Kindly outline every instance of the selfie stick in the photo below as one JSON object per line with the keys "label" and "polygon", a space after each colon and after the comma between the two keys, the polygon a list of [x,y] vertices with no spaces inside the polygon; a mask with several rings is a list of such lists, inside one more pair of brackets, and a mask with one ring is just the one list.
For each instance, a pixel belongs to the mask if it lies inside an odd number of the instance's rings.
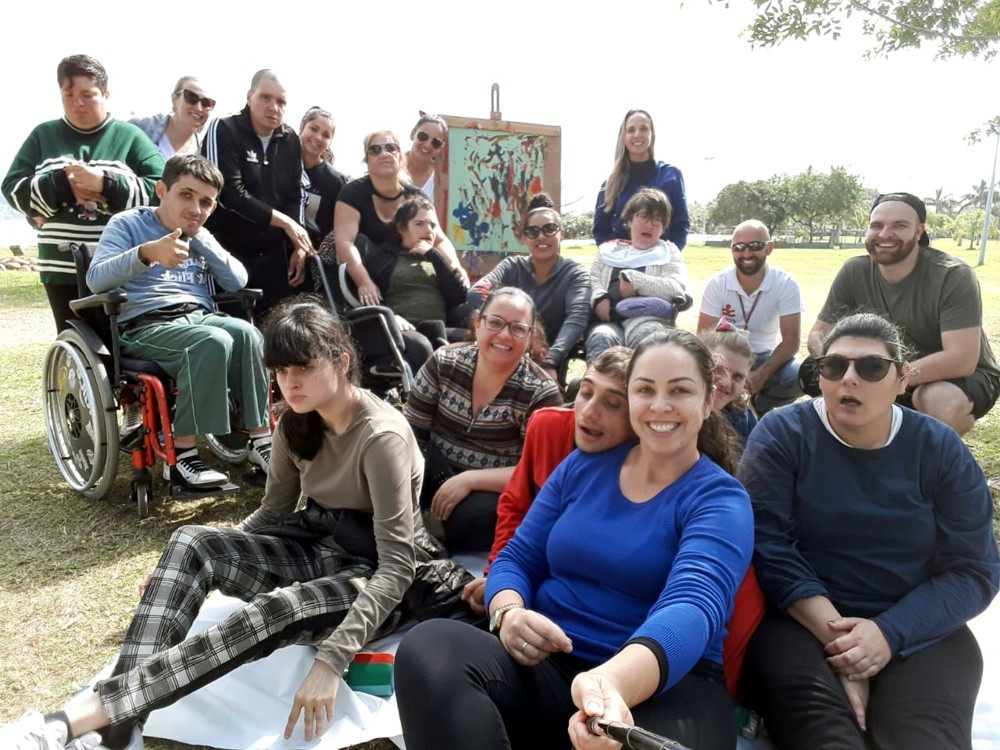
{"label": "selfie stick", "polygon": [[595,728],[599,727],[607,737],[621,743],[627,750],[690,750],[681,744],[641,728],[603,719],[597,716],[589,718],[588,725],[592,733],[597,734]]}

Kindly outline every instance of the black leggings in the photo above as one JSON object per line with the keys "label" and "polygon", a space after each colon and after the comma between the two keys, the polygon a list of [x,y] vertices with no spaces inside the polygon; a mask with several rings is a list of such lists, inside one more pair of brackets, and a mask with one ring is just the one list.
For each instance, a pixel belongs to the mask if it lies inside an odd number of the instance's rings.
{"label": "black leggings", "polygon": [[[507,653],[497,637],[467,624],[441,619],[422,622],[405,636],[398,650],[395,663],[395,685],[404,738],[408,750],[569,748],[568,722],[575,710],[569,689],[575,675],[594,666],[567,654],[555,654],[534,667],[522,667]],[[730,750],[736,747],[735,715],[718,666],[716,675],[690,673],[666,692],[654,696],[631,710],[636,724],[698,750]]]}
{"label": "black leggings", "polygon": [[743,675],[744,696],[763,715],[765,724],[776,745],[784,750],[809,749],[837,750],[874,748],[908,750],[970,749],[973,712],[983,670],[982,654],[968,626],[906,658],[896,657],[870,681],[870,694],[866,716],[867,733],[860,729],[838,678],[826,662],[822,644],[803,627],[790,618],[772,610],[761,623],[748,646]]}
{"label": "black leggings", "polygon": [[71,310],[69,303],[79,297],[78,289],[75,284],[54,284],[46,283],[44,287],[53,316],[57,334],[70,327],[67,321],[77,319],[76,314]]}

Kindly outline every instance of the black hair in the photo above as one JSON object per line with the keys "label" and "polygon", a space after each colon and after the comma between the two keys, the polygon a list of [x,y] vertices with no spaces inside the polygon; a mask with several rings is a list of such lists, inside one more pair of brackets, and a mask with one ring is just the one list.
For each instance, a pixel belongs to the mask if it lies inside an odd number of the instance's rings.
{"label": "black hair", "polygon": [[66,82],[70,82],[74,77],[81,76],[93,79],[95,85],[106,95],[108,88],[108,75],[102,64],[94,58],[87,55],[78,54],[63,58],[57,66],[57,81],[60,87]]}
{"label": "black hair", "polygon": [[[706,403],[710,403],[714,384],[713,372],[715,363],[714,355],[700,338],[686,330],[674,328],[655,333],[645,338],[634,350],[626,375],[631,378],[636,363],[646,351],[663,346],[676,346],[690,354],[695,361],[706,392]],[[704,420],[698,434],[697,447],[700,452],[706,455],[728,473],[733,474],[735,470],[734,433],[723,416],[712,409],[708,417]]]}
{"label": "black hair", "polygon": [[[318,359],[336,362],[346,353],[349,358],[347,377],[351,384],[358,385],[360,377],[356,351],[345,329],[317,295],[299,295],[283,301],[269,311],[261,327],[264,338],[264,364],[271,369],[292,366],[302,366]],[[280,419],[279,426],[293,453],[306,460],[313,459],[321,447],[326,426],[321,416],[314,411],[299,415],[282,403],[278,408]]]}
{"label": "black hair", "polygon": [[433,203],[423,194],[418,194],[405,199],[397,208],[392,220],[386,224],[388,239],[396,244],[402,244],[402,232],[410,221],[422,210],[429,210],[434,212],[435,208]]}
{"label": "black hair", "polygon": [[900,330],[896,325],[876,313],[856,313],[838,321],[824,338],[822,352],[826,356],[831,345],[840,338],[847,337],[867,338],[879,341],[885,346],[890,358],[896,363],[897,370],[901,369],[904,362],[909,355]]}
{"label": "black hair", "polygon": [[225,182],[222,173],[214,163],[202,156],[197,154],[173,155],[166,161],[161,179],[168,189],[182,176],[189,175],[214,187],[220,193]]}

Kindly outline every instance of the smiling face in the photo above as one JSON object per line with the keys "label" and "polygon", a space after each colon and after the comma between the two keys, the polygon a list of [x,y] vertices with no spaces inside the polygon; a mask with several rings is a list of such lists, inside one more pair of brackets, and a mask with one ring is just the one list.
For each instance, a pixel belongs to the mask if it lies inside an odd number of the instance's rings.
{"label": "smiling face", "polygon": [[400,232],[401,244],[407,249],[413,248],[419,241],[423,240],[433,245],[436,235],[438,225],[437,218],[433,210],[429,209],[420,209],[413,218],[411,218]]}
{"label": "smiling face", "polygon": [[[862,439],[888,431],[891,421],[891,408],[897,396],[904,392],[906,381],[905,369],[901,372],[899,367],[891,366],[884,377],[879,382],[869,382],[859,377],[852,361],[841,380],[829,380],[821,375],[819,381],[829,420],[835,431],[849,444],[856,437]],[[832,342],[826,351],[826,355],[839,355],[851,359],[872,355],[883,357],[892,357],[884,342],[873,338],[844,336]]]}
{"label": "smiling face", "polygon": [[532,258],[536,262],[552,261],[559,254],[564,233],[558,219],[552,211],[542,210],[532,214],[526,221],[525,228],[534,227],[540,230],[544,227],[555,224],[558,228],[554,235],[546,235],[544,231],[539,231],[538,237],[532,238],[523,233],[523,240]]}
{"label": "smiling face", "polygon": [[277,80],[262,77],[256,88],[248,92],[247,101],[249,106],[251,122],[257,136],[268,137],[282,125],[284,114],[287,104],[285,89]]}
{"label": "smiling face", "polygon": [[624,132],[624,145],[630,160],[636,162],[649,160],[650,156],[649,152],[653,142],[654,133],[651,119],[644,113],[637,112],[629,116],[625,123]]}
{"label": "smiling face", "polygon": [[[734,262],[739,273],[744,276],[754,276],[763,270],[774,246],[765,227],[757,225],[741,224],[734,232],[731,242],[731,250]],[[762,242],[766,243],[764,247],[756,250],[745,246],[741,251],[735,246],[754,242],[758,243]]]}
{"label": "smiling face", "polygon": [[322,115],[317,115],[303,125],[300,134],[300,141],[304,159],[314,163],[321,161],[331,142],[335,131],[334,123],[330,118]]}
{"label": "smiling face", "polygon": [[161,179],[156,185],[156,192],[161,204],[155,209],[157,217],[168,231],[180,228],[185,237],[194,237],[211,214],[215,209],[218,192],[214,186],[200,180],[189,174],[182,175],[168,188]]}
{"label": "smiling face", "polygon": [[616,447],[634,436],[629,420],[627,389],[625,383],[609,374],[601,373],[590,366],[581,381],[578,393],[574,403],[575,424],[574,439],[576,447],[585,453],[595,453]]}
{"label": "smiling face", "polygon": [[716,363],[713,370],[714,388],[712,395],[712,408],[719,411],[731,403],[743,392],[750,369],[751,363],[750,358],[731,351],[724,346],[718,346],[713,351]]}
{"label": "smiling face", "polygon": [[710,413],[709,388],[693,355],[677,344],[667,343],[652,346],[634,355],[628,387],[630,421],[644,451],[650,451],[658,460],[677,461],[683,464],[692,463],[698,458],[697,438],[703,423]]}
{"label": "smiling face", "polygon": [[[195,79],[188,79],[185,83],[182,90],[172,95],[173,108],[174,116],[188,124],[194,131],[200,131],[207,122],[213,107],[206,107],[204,101],[211,98],[199,81]],[[191,103],[187,100],[193,96],[197,96],[197,101]],[[184,91],[188,92],[186,97]]]}
{"label": "smiling face", "polygon": [[493,298],[480,312],[480,319],[473,324],[480,360],[496,371],[504,372],[514,370],[526,352],[533,334],[529,333],[527,337],[520,338],[512,335],[509,324],[498,331],[489,330],[484,320],[487,316],[495,316],[507,323],[520,323],[530,327],[535,323],[531,303],[525,296],[501,294]]}
{"label": "smiling face", "polygon": [[103,123],[107,116],[106,105],[108,94],[100,89],[92,77],[79,75],[62,81],[60,86],[65,117],[70,124],[81,130],[91,130]]}
{"label": "smiling face", "polygon": [[[435,142],[443,144],[445,140],[445,130],[436,122],[425,122],[418,126],[411,145],[411,153],[426,162],[434,162],[436,158],[441,152],[442,145],[435,147]],[[422,132],[426,137],[421,136]]]}
{"label": "smiling face", "polygon": [[891,266],[899,264],[915,263],[917,257],[913,255],[925,226],[919,220],[917,213],[911,206],[901,201],[886,201],[876,206],[871,214],[865,241],[867,250],[872,259],[881,266]]}

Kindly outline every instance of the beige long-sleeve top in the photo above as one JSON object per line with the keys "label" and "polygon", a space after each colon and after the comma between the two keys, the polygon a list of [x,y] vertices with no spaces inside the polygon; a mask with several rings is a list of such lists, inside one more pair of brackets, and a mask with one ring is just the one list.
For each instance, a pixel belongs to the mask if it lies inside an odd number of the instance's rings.
{"label": "beige long-sleeve top", "polygon": [[294,511],[302,493],[324,507],[352,509],[374,513],[374,533],[378,556],[377,569],[336,631],[319,646],[317,657],[341,674],[356,654],[375,633],[412,583],[415,569],[414,526],[423,472],[423,459],[408,423],[399,412],[363,389],[355,420],[342,434],[325,431],[322,446],[314,459],[304,460],[291,452],[279,426],[275,431],[265,494],[260,507],[239,525],[240,530],[249,531],[276,523]]}

